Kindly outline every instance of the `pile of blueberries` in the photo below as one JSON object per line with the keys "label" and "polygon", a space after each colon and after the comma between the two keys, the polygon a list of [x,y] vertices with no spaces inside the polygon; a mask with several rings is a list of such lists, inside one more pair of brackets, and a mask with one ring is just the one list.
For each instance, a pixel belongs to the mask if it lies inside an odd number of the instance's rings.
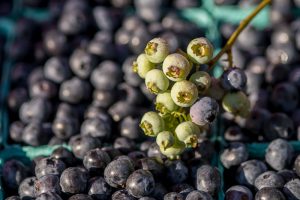
{"label": "pile of blueberries", "polygon": [[[252,110],[248,119],[243,119],[225,114],[223,118],[225,128],[224,132],[225,150],[221,152],[220,159],[225,169],[224,174],[225,190],[227,199],[235,199],[232,191],[240,191],[239,197],[235,198],[256,199],[293,200],[300,199],[300,194],[299,151],[291,145],[290,141],[300,141],[300,112],[299,108],[300,76],[299,59],[298,55],[300,50],[299,41],[299,20],[291,14],[293,9],[298,9],[300,1],[281,1],[273,0],[270,12],[270,27],[260,30],[250,26],[239,37],[233,49],[233,56],[236,65],[244,69],[247,76],[247,93],[251,102]],[[221,32],[224,38],[228,38],[236,26],[227,23],[222,25]],[[260,142],[267,143],[267,149],[263,146]],[[247,144],[251,144],[251,149],[247,148]]]}
{"label": "pile of blueberries", "polygon": [[38,156],[31,162],[22,162],[17,158],[12,158],[4,163],[2,171],[2,186],[7,200],[29,199],[46,200],[68,199],[73,200],[124,200],[139,199],[143,200],[202,199],[210,200],[217,197],[221,183],[219,170],[210,164],[215,153],[215,144],[205,137],[200,137],[196,149],[188,149],[181,156],[181,160],[170,160],[161,153],[154,139],[145,136],[139,126],[143,113],[153,109],[153,94],[149,93],[142,79],[132,70],[132,64],[137,58],[136,54],[141,53],[151,38],[160,37],[167,41],[171,52],[175,52],[179,48],[185,49],[191,39],[203,36],[203,31],[193,24],[180,18],[177,11],[184,8],[198,6],[198,1],[122,0],[64,0],[53,1],[23,0],[24,7],[47,8],[51,14],[48,20],[41,22],[23,17],[15,22],[15,37],[6,55],[14,62],[11,72],[10,83],[11,87],[7,100],[10,121],[8,145],[35,146],[68,144],[70,148],[60,146],[49,156]]}

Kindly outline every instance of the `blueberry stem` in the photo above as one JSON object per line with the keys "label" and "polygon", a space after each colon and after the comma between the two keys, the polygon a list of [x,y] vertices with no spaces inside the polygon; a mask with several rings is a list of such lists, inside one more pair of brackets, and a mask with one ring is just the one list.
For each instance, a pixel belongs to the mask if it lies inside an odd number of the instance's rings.
{"label": "blueberry stem", "polygon": [[[209,63],[209,68],[207,69],[212,69],[214,66],[216,64],[223,54],[228,53],[229,49],[231,52],[231,49],[234,43],[240,34],[247,26],[256,15],[264,8],[269,4],[270,4],[272,0],[263,0],[251,13],[251,14],[247,16],[244,20],[241,21],[238,27],[228,40],[224,47],[222,49]],[[230,61],[230,56],[228,56],[229,58],[228,57],[229,64],[232,63],[232,60]],[[231,58],[232,59],[232,56]]]}

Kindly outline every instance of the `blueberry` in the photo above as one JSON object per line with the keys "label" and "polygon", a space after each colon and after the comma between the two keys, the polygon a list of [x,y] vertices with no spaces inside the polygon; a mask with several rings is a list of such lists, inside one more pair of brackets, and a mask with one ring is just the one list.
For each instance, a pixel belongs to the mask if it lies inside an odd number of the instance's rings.
{"label": "blueberry", "polygon": [[19,116],[22,122],[27,123],[33,122],[34,121],[41,122],[47,120],[49,116],[51,111],[49,102],[47,100],[40,98],[34,98],[22,104],[19,111]]}
{"label": "blueberry", "polygon": [[67,118],[72,117],[76,118],[78,117],[78,113],[76,107],[71,105],[67,103],[60,103],[57,108],[56,113],[56,118]]}
{"label": "blueberry", "polygon": [[118,27],[122,17],[121,12],[117,9],[110,8],[98,6],[93,9],[93,15],[97,25],[99,29],[103,30],[107,30],[112,31]]}
{"label": "blueberry", "polygon": [[71,165],[75,163],[75,159],[74,156],[71,151],[70,152],[67,148],[63,147],[59,147],[57,148],[52,152],[51,157],[55,159],[59,159],[63,161],[66,165]]}
{"label": "blueberry", "polygon": [[8,106],[11,111],[17,112],[20,108],[22,104],[28,100],[28,93],[26,89],[22,87],[17,87],[19,88],[12,89],[9,94],[7,100]]}
{"label": "blueberry", "polygon": [[281,170],[288,166],[291,163],[293,154],[293,147],[286,141],[282,139],[275,139],[277,140],[273,140],[268,146],[266,150],[265,159],[268,164],[274,169],[277,170]]}
{"label": "blueberry", "polygon": [[108,153],[108,154],[111,159],[115,159],[115,158],[120,156],[122,155],[120,151],[116,149],[114,149],[114,148],[110,146],[108,146],[100,148],[107,153]]}
{"label": "blueberry", "polygon": [[112,190],[112,188],[108,185],[103,177],[93,177],[89,182],[88,194],[93,198],[99,200],[103,200],[107,199],[111,196]]}
{"label": "blueberry", "polygon": [[47,130],[48,126],[47,124],[42,124],[39,122],[32,122],[25,127],[22,134],[22,140],[23,142],[32,146],[38,146],[46,144],[49,142],[52,133]]}
{"label": "blueberry", "polygon": [[151,157],[156,158],[162,159],[166,158],[160,151],[159,146],[155,143],[157,142],[153,142],[149,147],[147,151],[147,156],[151,158]]}
{"label": "blueberry", "polygon": [[196,185],[198,190],[206,192],[212,195],[217,194],[215,193],[219,190],[221,183],[221,178],[220,173],[218,170],[218,169],[208,165],[204,165],[197,169],[197,176]]}
{"label": "blueberry", "polygon": [[48,157],[40,159],[36,164],[35,169],[35,174],[38,179],[44,176],[49,175],[54,175],[59,176],[65,169],[65,165],[63,161],[54,158]]}
{"label": "blueberry", "polygon": [[60,180],[60,185],[63,192],[72,194],[81,193],[85,192],[87,186],[88,176],[87,172],[84,168],[76,167],[72,167],[65,169],[61,175]]}
{"label": "blueberry", "polygon": [[6,186],[11,189],[17,189],[20,184],[28,175],[28,170],[26,166],[22,163],[20,161],[16,160],[12,159],[14,160],[9,160],[5,162],[3,166],[2,173],[6,175],[4,176],[3,177],[3,181]]}
{"label": "blueberry", "polygon": [[141,160],[140,159],[146,158],[146,154],[144,152],[140,151],[131,151],[127,156],[133,161],[135,166],[136,166],[140,165],[137,163]]}
{"label": "blueberry", "polygon": [[48,80],[44,79],[43,79],[36,82],[31,85],[30,85],[29,89],[30,97],[33,98],[43,98],[50,99],[56,97],[57,93],[57,86],[52,82]]}
{"label": "blueberry", "polygon": [[60,55],[66,52],[67,48],[67,37],[61,32],[57,30],[53,29],[51,30],[46,32],[44,35],[43,41],[45,48],[50,55]]}
{"label": "blueberry", "polygon": [[59,96],[60,100],[70,103],[76,104],[87,98],[89,95],[89,93],[90,87],[88,83],[78,78],[74,77],[73,78],[63,82],[60,87]]}
{"label": "blueberry", "polygon": [[296,200],[300,199],[300,179],[296,178],[298,179],[294,179],[288,182],[284,185],[283,191],[285,195],[288,198],[286,199],[292,200]]}
{"label": "blueberry", "polygon": [[111,123],[111,119],[107,112],[101,108],[93,105],[91,105],[87,107],[84,113],[84,117],[85,119],[98,118],[106,123],[110,125]]}
{"label": "blueberry", "polygon": [[47,60],[44,66],[44,76],[48,79],[54,82],[59,84],[71,77],[71,72],[68,64],[66,59],[62,57],[59,57],[55,56],[57,57],[52,57]]}
{"label": "blueberry", "polygon": [[115,54],[116,48],[114,44],[109,41],[105,40],[105,42],[103,39],[93,38],[89,43],[87,47],[88,52],[95,56],[99,57],[102,59],[111,59],[115,58]]}
{"label": "blueberry", "polygon": [[144,196],[150,195],[153,191],[155,186],[155,182],[151,172],[144,170],[141,169],[134,171],[128,178],[126,182],[126,189],[128,192],[128,193],[137,198],[140,198]]}
{"label": "blueberry", "polygon": [[134,141],[124,137],[120,137],[116,138],[113,144],[113,147],[116,149],[120,150],[122,152],[127,153],[133,150],[134,148],[135,150],[135,145]]}
{"label": "blueberry", "polygon": [[170,192],[165,195],[163,200],[184,200],[184,199],[183,195],[180,194],[176,192]]}
{"label": "blueberry", "polygon": [[18,196],[12,196],[5,198],[5,200],[20,200],[22,199]]}
{"label": "blueberry", "polygon": [[148,30],[143,27],[144,26],[138,26],[140,27],[135,27],[130,39],[129,44],[129,46],[132,52],[136,54],[138,54],[143,51],[147,43],[151,38],[151,36]]}
{"label": "blueberry", "polygon": [[147,157],[139,160],[139,161],[141,168],[141,169],[149,171],[153,174],[153,176],[157,178],[161,177],[164,173],[164,165],[159,162],[154,158],[147,158]]}
{"label": "blueberry", "polygon": [[266,71],[265,78],[266,76],[266,81],[271,84],[274,84],[285,81],[288,77],[289,69],[286,65],[270,65],[272,66],[268,66]]}
{"label": "blueberry", "polygon": [[22,134],[25,127],[25,124],[20,121],[15,121],[10,124],[9,133],[11,139],[15,142],[21,142],[22,140]]}
{"label": "blueberry", "polygon": [[84,194],[77,194],[72,196],[67,200],[93,200],[93,198],[88,195]]}
{"label": "blueberry", "polygon": [[243,142],[248,140],[246,139],[248,139],[246,135],[239,126],[229,126],[225,131],[224,136],[225,140],[227,140],[229,142]]}
{"label": "blueberry", "polygon": [[37,200],[62,200],[62,198],[57,194],[53,192],[45,192],[47,193],[43,193],[37,196],[36,199]]}
{"label": "blueberry", "polygon": [[48,145],[52,146],[57,145],[64,145],[62,144],[66,142],[62,139],[58,138],[54,136],[49,140]]}
{"label": "blueberry", "polygon": [[273,88],[271,97],[271,101],[274,107],[279,110],[285,112],[290,112],[297,108],[299,96],[297,89],[294,85],[287,83],[282,83],[278,84]]}
{"label": "blueberry", "polygon": [[[90,80],[92,84],[96,89],[103,90],[110,90],[114,89],[121,80],[121,69],[119,65],[118,67],[118,64],[112,61],[107,60],[102,62],[92,71],[92,72]],[[113,79],[110,77],[114,77]]]}
{"label": "blueberry", "polygon": [[73,73],[80,78],[85,79],[89,77],[92,71],[97,64],[97,61],[95,57],[87,52],[81,49],[76,49],[72,54],[69,61],[70,65],[70,67]]}
{"label": "blueberry", "polygon": [[18,189],[18,193],[21,198],[21,199],[26,200],[30,200],[35,198],[34,188],[34,184],[36,180],[36,178],[34,177],[29,177],[25,179],[20,183],[20,185]]}
{"label": "blueberry", "polygon": [[135,200],[135,198],[129,194],[126,190],[119,190],[115,192],[112,194],[112,195],[111,199],[114,200]]}
{"label": "blueberry", "polygon": [[260,134],[263,130],[264,125],[270,117],[270,114],[268,110],[261,108],[254,108],[250,113],[249,117],[246,119],[245,128],[251,132],[252,133],[256,135]]}
{"label": "blueberry", "polygon": [[213,200],[212,196],[209,193],[201,191],[196,191],[196,190],[191,192],[187,195],[186,200],[194,200],[198,199],[205,200]]}
{"label": "blueberry", "polygon": [[182,161],[178,160],[172,161],[168,160],[165,162],[166,172],[167,180],[171,183],[176,184],[181,183],[187,179],[188,177],[188,169],[187,167]]}
{"label": "blueberry", "polygon": [[119,95],[121,98],[123,100],[129,103],[130,104],[134,105],[138,105],[142,103],[144,99],[143,99],[144,97],[141,92],[137,88],[133,87],[128,84],[124,83],[122,83],[118,85]]}
{"label": "blueberry", "polygon": [[225,151],[221,154],[220,159],[225,168],[229,168],[233,166],[236,166],[240,164],[248,159],[248,152],[245,144],[237,142],[233,143],[230,143],[230,146],[224,150]]}
{"label": "blueberry", "polygon": [[58,29],[65,34],[70,35],[74,35],[82,32],[86,30],[88,26],[89,22],[89,16],[84,12],[80,9],[76,9],[71,11],[71,10],[63,12],[58,22]]}
{"label": "blueberry", "polygon": [[85,155],[83,161],[84,166],[87,170],[91,172],[95,172],[99,171],[104,170],[106,166],[110,163],[111,160],[108,154],[104,151],[98,148],[88,151]]}
{"label": "blueberry", "polygon": [[285,170],[281,170],[276,173],[281,176],[283,179],[285,183],[290,181],[291,180],[296,179],[297,177],[297,176],[296,172],[292,170],[284,169]]}
{"label": "blueberry", "polygon": [[141,119],[130,116],[126,116],[121,122],[120,125],[120,132],[121,136],[134,140],[138,140],[144,137],[143,136],[143,135],[140,128],[139,127],[140,120]]}
{"label": "blueberry", "polygon": [[125,187],[126,181],[130,174],[134,171],[134,167],[132,162],[130,160],[126,159],[118,159],[109,163],[106,167],[104,171],[104,177],[107,183],[114,188]]}
{"label": "blueberry", "polygon": [[155,198],[149,197],[143,197],[139,198],[139,200],[157,200]]}
{"label": "blueberry", "polygon": [[284,200],[286,199],[282,193],[278,189],[274,188],[264,188],[260,190],[256,193],[255,198],[255,200],[263,200],[267,199],[278,200]]}
{"label": "blueberry", "polygon": [[166,188],[162,183],[156,182],[155,183],[155,187],[153,192],[151,193],[151,197],[155,198],[156,199],[163,199],[163,198],[168,192]]}
{"label": "blueberry", "polygon": [[273,171],[266,171],[258,176],[255,180],[254,184],[257,190],[261,190],[263,188],[268,187],[279,188],[279,189],[283,187],[284,183],[285,183],[283,178],[275,172]]}
{"label": "blueberry", "polygon": [[256,178],[261,174],[267,171],[267,167],[264,162],[257,160],[249,160],[242,163],[241,164],[238,169],[236,175],[236,179],[238,183],[247,186],[253,186]]}
{"label": "blueberry", "polygon": [[234,186],[233,186],[228,189],[225,194],[225,199],[228,200],[241,200],[239,199],[251,200],[253,199],[253,195],[251,191],[251,190],[244,186],[238,185]]}
{"label": "blueberry", "polygon": [[70,116],[71,117],[56,117],[53,122],[52,125],[52,130],[55,136],[61,139],[68,139],[72,136],[78,133],[79,128],[79,124],[78,120],[74,117]]}
{"label": "blueberry", "polygon": [[81,133],[82,135],[95,137],[102,138],[109,138],[111,134],[111,128],[110,124],[98,117],[96,117],[94,118],[87,119],[82,123],[81,128]]}
{"label": "blueberry", "polygon": [[78,135],[71,137],[71,139],[69,140],[69,144],[75,157],[82,159],[83,159],[85,155],[88,151],[92,149],[99,148],[101,145],[101,143],[99,139],[91,137],[92,136],[85,136]]}
{"label": "blueberry", "polygon": [[293,137],[294,131],[294,127],[293,122],[286,114],[282,113],[275,113],[271,115],[271,116],[266,122],[264,125],[264,131],[265,137],[269,140],[273,140],[279,138],[289,139]]}
{"label": "blueberry", "polygon": [[108,90],[94,90],[93,95],[93,102],[92,104],[98,107],[105,108],[107,108],[114,103],[116,99],[116,95],[112,92]]}
{"label": "blueberry", "polygon": [[118,122],[119,121],[128,116],[135,114],[137,112],[136,107],[133,106],[124,101],[118,101],[109,108],[108,112],[114,121]]}
{"label": "blueberry", "polygon": [[34,186],[34,192],[36,196],[40,195],[41,194],[49,192],[60,193],[61,191],[59,183],[59,178],[58,176],[49,174],[50,175],[46,175],[42,177],[41,177],[35,181]]}
{"label": "blueberry", "polygon": [[243,90],[245,87],[247,82],[247,78],[245,72],[242,70],[238,68],[230,68],[230,69],[224,72],[221,79],[221,84],[224,89],[229,90]]}

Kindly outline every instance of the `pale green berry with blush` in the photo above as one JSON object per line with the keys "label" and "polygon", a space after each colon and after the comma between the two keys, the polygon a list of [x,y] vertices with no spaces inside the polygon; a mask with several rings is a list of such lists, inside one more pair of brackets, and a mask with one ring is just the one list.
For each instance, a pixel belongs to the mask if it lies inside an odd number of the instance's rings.
{"label": "pale green berry with blush", "polygon": [[169,55],[168,55],[163,62],[162,68],[164,73],[167,77],[169,79],[172,81],[178,81],[185,80],[189,73],[191,69],[189,61],[182,55],[178,53],[174,53]]}
{"label": "pale green berry with blush", "polygon": [[162,63],[169,53],[169,46],[167,42],[167,41],[162,38],[155,38],[151,40],[150,40],[147,44],[144,51],[149,61],[156,64]]}
{"label": "pale green berry with blush", "polygon": [[197,100],[198,96],[198,91],[197,86],[193,83],[189,81],[185,80],[177,82],[176,82],[171,89],[171,95],[173,102],[179,106],[184,107],[189,107]]}
{"label": "pale green berry with blush", "polygon": [[211,77],[207,72],[203,71],[198,71],[194,73],[193,73],[190,78],[189,80],[195,84],[197,86],[199,94],[203,94],[210,88],[211,84]]}
{"label": "pale green berry with blush", "polygon": [[184,142],[187,147],[191,147],[195,148],[197,146],[198,142],[198,135],[200,135],[200,130],[198,126],[192,122],[190,121],[185,121],[187,122],[183,122],[178,125],[175,130],[175,133],[178,139],[179,140],[183,142]]}
{"label": "pale green berry with blush", "polygon": [[145,135],[152,137],[159,135],[157,134],[165,130],[165,126],[164,121],[160,115],[158,113],[150,111],[150,112],[145,113],[142,118],[140,123],[140,127],[141,127]]}
{"label": "pale green berry with blush", "polygon": [[173,133],[168,131],[164,131],[162,132],[161,132],[157,135],[156,140],[157,145],[161,148],[165,150],[170,147],[174,145],[175,141],[175,138]]}
{"label": "pale green berry with blush", "polygon": [[180,141],[176,138],[175,139],[175,144],[170,147],[165,149],[160,147],[160,149],[161,153],[167,157],[172,160],[177,159],[181,158],[180,157],[180,156],[185,149],[186,147],[184,143]]}
{"label": "pale green berry with blush", "polygon": [[178,110],[179,106],[175,104],[173,100],[172,101],[171,93],[169,92],[165,92],[157,95],[155,102],[156,110],[160,112],[161,114],[165,114],[170,113],[174,111]]}
{"label": "pale green berry with blush", "polygon": [[242,117],[246,117],[249,115],[250,111],[250,102],[248,98],[242,91],[237,91],[239,92],[232,92],[228,93],[223,97],[222,101],[222,105],[225,111],[226,111],[235,115],[241,116]]}
{"label": "pale green berry with blush", "polygon": [[162,71],[163,70],[155,69],[151,69],[146,75],[145,80],[145,84],[147,88],[151,93],[156,94],[163,92],[164,92],[168,89],[169,85],[169,81],[167,77],[166,77]]}
{"label": "pale green berry with blush", "polygon": [[214,49],[212,44],[211,43],[207,38],[201,37],[199,38],[193,39],[188,45],[187,49],[187,53],[191,61],[196,64],[204,64],[208,63],[211,59],[212,58]]}
{"label": "pale green berry with blush", "polygon": [[145,78],[146,74],[151,70],[155,68],[155,64],[151,63],[148,59],[146,55],[147,54],[141,54],[137,57],[136,61],[133,62],[133,71],[137,73],[138,73],[138,74],[141,78]]}

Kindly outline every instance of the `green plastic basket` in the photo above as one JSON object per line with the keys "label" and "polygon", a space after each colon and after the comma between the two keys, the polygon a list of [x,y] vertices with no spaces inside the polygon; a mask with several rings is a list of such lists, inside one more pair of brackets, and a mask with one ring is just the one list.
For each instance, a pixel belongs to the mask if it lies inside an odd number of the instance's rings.
{"label": "green plastic basket", "polygon": [[[233,6],[216,6],[213,4],[213,0],[204,0],[201,8],[195,8],[182,10],[180,13],[184,18],[194,23],[200,27],[206,30],[206,35],[213,43],[217,53],[221,47],[221,38],[218,30],[220,23],[227,22],[238,24],[252,9],[243,9]],[[16,158],[25,162],[32,159],[37,156],[44,155],[50,155],[57,146],[49,146],[33,147],[13,145],[8,145],[7,140],[9,129],[9,122],[6,101],[10,86],[10,72],[13,65],[13,60],[5,60],[2,70],[1,84],[0,102],[2,102],[0,105],[0,145],[5,149],[0,152],[0,176],[2,176],[2,166],[5,161],[14,158]],[[47,10],[22,7],[22,0],[14,0],[14,7],[12,13],[6,18],[0,19],[0,32],[6,36],[7,40],[5,47],[7,53],[14,36],[13,30],[15,21],[21,17],[26,17],[34,20],[41,21],[47,20],[49,18],[49,14]],[[223,142],[222,133],[220,128],[223,124],[219,119],[213,127],[211,141],[215,142],[221,148],[223,148]],[[269,25],[267,14],[270,10],[266,9],[258,15],[252,23],[256,28],[263,28]],[[218,152],[212,159],[212,165],[218,167],[223,177],[223,173],[224,169],[220,162]],[[214,76],[219,77],[222,72],[222,68],[219,66],[215,67],[213,72]],[[0,180],[0,199],[4,199],[4,192],[1,186],[1,178]],[[224,192],[221,190],[218,195],[219,200],[224,200]],[[222,189],[224,184],[222,179]],[[251,144],[249,147],[251,153]]]}

